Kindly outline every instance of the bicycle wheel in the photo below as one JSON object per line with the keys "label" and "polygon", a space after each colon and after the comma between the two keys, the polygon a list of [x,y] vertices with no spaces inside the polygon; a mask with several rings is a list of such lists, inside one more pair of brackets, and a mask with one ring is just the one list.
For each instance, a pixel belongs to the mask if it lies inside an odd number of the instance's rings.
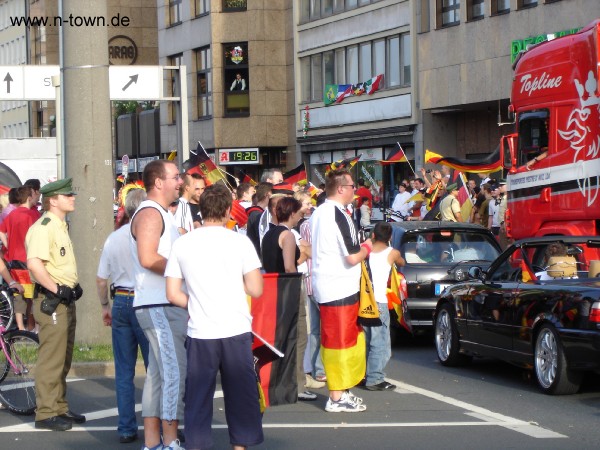
{"label": "bicycle wheel", "polygon": [[0,290],[0,326],[7,330],[9,329],[12,324],[14,317],[13,302],[11,297],[6,290]]}
{"label": "bicycle wheel", "polygon": [[0,385],[0,399],[8,408],[12,413],[23,415],[29,415],[34,413],[36,406],[35,385],[34,381],[36,364],[38,359],[39,343],[38,336],[34,333],[26,331],[15,331],[3,336],[7,347],[8,355],[12,361],[12,365],[8,359],[5,363],[5,372],[7,372],[4,379]]}

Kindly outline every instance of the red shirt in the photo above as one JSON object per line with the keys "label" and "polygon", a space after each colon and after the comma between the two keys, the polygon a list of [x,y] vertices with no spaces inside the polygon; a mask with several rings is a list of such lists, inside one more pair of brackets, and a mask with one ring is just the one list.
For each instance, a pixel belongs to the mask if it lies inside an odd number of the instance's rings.
{"label": "red shirt", "polygon": [[362,186],[356,190],[356,194],[359,198],[358,199],[358,208],[359,206],[359,209],[363,202],[362,203],[362,198],[364,197],[368,197],[369,199],[370,205],[372,206],[373,197],[369,189],[363,186]]}
{"label": "red shirt", "polygon": [[30,209],[26,207],[18,207],[9,214],[0,225],[0,232],[6,233],[8,246],[6,253],[6,258],[8,262],[14,260],[26,262],[27,260],[25,245],[25,239],[28,229],[38,220],[40,216],[39,212]]}

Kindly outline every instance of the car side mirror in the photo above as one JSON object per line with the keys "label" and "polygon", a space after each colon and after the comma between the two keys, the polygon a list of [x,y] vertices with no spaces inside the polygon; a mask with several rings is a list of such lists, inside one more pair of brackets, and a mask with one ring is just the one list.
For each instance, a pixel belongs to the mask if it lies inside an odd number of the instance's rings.
{"label": "car side mirror", "polygon": [[483,281],[485,280],[485,272],[478,266],[472,266],[474,267],[470,267],[468,271],[469,277],[473,279],[477,279]]}

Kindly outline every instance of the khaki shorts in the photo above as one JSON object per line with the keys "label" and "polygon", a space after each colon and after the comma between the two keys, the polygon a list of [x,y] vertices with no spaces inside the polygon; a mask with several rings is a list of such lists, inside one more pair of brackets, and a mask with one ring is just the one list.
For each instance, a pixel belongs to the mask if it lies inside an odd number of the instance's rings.
{"label": "khaki shorts", "polygon": [[27,307],[31,304],[32,300],[28,298],[25,298],[20,294],[13,296],[14,311],[17,313],[25,315],[27,312]]}

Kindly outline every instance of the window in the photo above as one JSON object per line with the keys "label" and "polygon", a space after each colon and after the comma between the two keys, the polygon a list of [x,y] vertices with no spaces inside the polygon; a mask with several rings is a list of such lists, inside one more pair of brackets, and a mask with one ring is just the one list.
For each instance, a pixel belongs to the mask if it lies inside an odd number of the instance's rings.
{"label": "window", "polygon": [[437,0],[438,10],[438,23],[440,23],[442,27],[458,25],[460,22],[460,0]]}
{"label": "window", "polygon": [[248,65],[249,63],[248,46],[247,42],[224,44],[224,85],[226,90],[225,95],[225,116],[248,116],[250,111],[249,96],[249,91],[250,85]]}
{"label": "window", "polygon": [[181,6],[182,0],[169,0],[169,25],[176,25],[181,23]]}
{"label": "window", "polygon": [[300,2],[300,23],[305,23],[309,21],[316,20],[336,14],[355,9],[358,7],[365,6],[382,0],[295,0]]}
{"label": "window", "polygon": [[384,85],[379,87],[392,87],[411,86],[411,41],[410,34],[406,33],[387,38],[362,43],[300,58],[301,91],[300,98],[302,102],[319,101],[323,100],[323,92],[326,85],[331,84],[343,85],[364,82],[380,74],[384,74]]}
{"label": "window", "polygon": [[229,12],[246,11],[247,9],[247,0],[223,0],[223,12]]}
{"label": "window", "polygon": [[330,16],[333,12],[333,0],[321,0],[321,13],[323,17]]}
{"label": "window", "polygon": [[372,69],[371,46],[372,46],[371,42],[360,45],[360,67],[358,80],[356,82],[360,82],[368,80],[372,77]]}
{"label": "window", "polygon": [[[169,93],[168,91],[168,96],[175,97],[179,96],[179,92],[178,85],[179,87],[178,74],[179,70],[171,69],[166,71]],[[182,53],[168,57],[168,66],[181,66],[183,57]],[[169,106],[170,104],[168,122],[171,124],[175,123],[177,114],[176,113],[176,102],[170,101]]]}
{"label": "window", "polygon": [[205,47],[195,51],[197,82],[197,118],[209,117],[212,116],[212,84],[211,67],[212,63],[211,58],[211,52],[210,47]]}
{"label": "window", "polygon": [[467,12],[467,20],[471,21],[474,20],[478,20],[484,18],[485,10],[485,4],[484,0],[470,0]]}
{"label": "window", "polygon": [[491,13],[493,15],[506,13],[510,11],[510,0],[492,0],[492,4]]}
{"label": "window", "polygon": [[538,2],[537,0],[518,0],[517,3],[517,9],[523,9],[537,6]]}
{"label": "window", "polygon": [[194,0],[195,15],[196,17],[201,15],[208,14],[210,11],[210,0]]}
{"label": "window", "polygon": [[518,118],[518,133],[519,137],[517,163],[519,166],[524,165],[529,161],[548,151],[549,139],[548,129],[549,115],[548,110],[534,110],[521,113]]}

